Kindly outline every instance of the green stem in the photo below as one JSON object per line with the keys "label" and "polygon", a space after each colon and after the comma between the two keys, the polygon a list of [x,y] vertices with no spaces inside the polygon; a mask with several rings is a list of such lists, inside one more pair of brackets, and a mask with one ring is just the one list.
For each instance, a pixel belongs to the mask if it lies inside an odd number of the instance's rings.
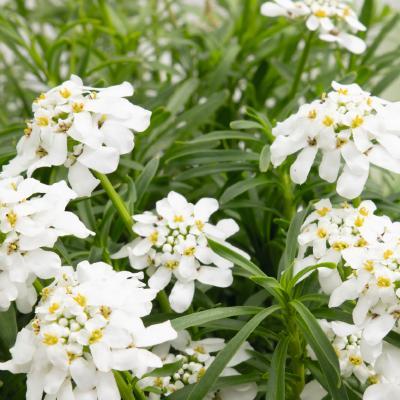
{"label": "green stem", "polygon": [[307,62],[308,57],[310,52],[311,44],[314,35],[314,31],[309,31],[308,36],[306,40],[305,46],[302,53],[295,75],[291,89],[289,93],[289,99],[292,99],[295,95],[296,94],[301,80],[301,76],[303,72]]}
{"label": "green stem", "polygon": [[147,400],[147,398],[143,391],[142,390],[137,382],[137,381],[132,385],[133,389],[133,392],[138,400]]}
{"label": "green stem", "polygon": [[289,174],[286,170],[282,176],[283,194],[284,210],[284,214],[285,218],[289,221],[291,221],[293,217],[296,213],[295,202],[294,204],[293,188]]}
{"label": "green stem", "polygon": [[119,391],[121,396],[123,400],[137,400],[137,399],[132,392],[132,388],[130,386],[125,380],[122,372],[113,370],[113,372]]}
{"label": "green stem", "polygon": [[96,171],[92,171],[96,177],[100,182],[103,188],[106,192],[116,209],[128,231],[132,236],[133,234],[132,228],[133,222],[132,217],[129,212],[124,202],[120,196],[116,191],[107,176]]}
{"label": "green stem", "polygon": [[164,290],[161,290],[157,295],[157,299],[159,303],[161,310],[165,313],[172,313],[172,310],[170,306],[168,298]]}
{"label": "green stem", "polygon": [[38,294],[40,295],[43,289],[43,286],[39,279],[36,279],[33,283],[33,285],[37,293]]}
{"label": "green stem", "polygon": [[291,356],[291,364],[290,362],[291,371],[298,379],[291,389],[292,389],[292,393],[291,400],[299,400],[305,385],[305,368],[303,360],[303,356],[305,350],[301,335],[295,321],[295,318],[292,312],[288,309],[288,322],[287,326],[290,333],[291,340],[289,344],[289,353]]}

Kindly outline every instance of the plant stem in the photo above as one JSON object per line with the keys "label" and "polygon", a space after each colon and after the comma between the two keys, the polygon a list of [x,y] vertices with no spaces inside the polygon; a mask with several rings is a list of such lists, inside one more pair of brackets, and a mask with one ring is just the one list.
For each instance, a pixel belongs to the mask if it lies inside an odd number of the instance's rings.
{"label": "plant stem", "polygon": [[113,372],[119,391],[121,396],[123,400],[137,400],[137,399],[132,392],[132,388],[130,386],[125,380],[122,372],[113,370]]}
{"label": "plant stem", "polygon": [[296,213],[296,209],[295,207],[291,181],[289,174],[286,170],[282,177],[283,194],[284,208],[284,214],[285,218],[289,221],[291,221],[293,217]]}
{"label": "plant stem", "polygon": [[165,313],[172,313],[172,310],[170,306],[168,298],[164,290],[158,292],[157,297],[161,310]]}
{"label": "plant stem", "polygon": [[133,234],[132,227],[133,221],[131,216],[124,202],[120,196],[116,191],[107,176],[96,171],[92,171],[96,177],[100,180],[101,185],[106,192],[116,209],[128,231],[132,236]]}
{"label": "plant stem", "polygon": [[295,321],[295,318],[292,312],[289,309],[288,314],[288,322],[287,326],[291,337],[291,340],[289,344],[289,353],[291,356],[291,372],[299,379],[297,383],[296,382],[292,388],[292,393],[291,400],[299,400],[305,384],[305,369],[303,359],[304,351],[304,347],[299,330]]}
{"label": "plant stem", "polygon": [[311,44],[314,35],[314,31],[309,31],[308,36],[305,43],[305,46],[302,53],[295,75],[291,89],[289,93],[289,99],[292,99],[295,95],[296,94],[301,80],[301,76],[303,72],[307,62],[308,57],[310,52]]}
{"label": "plant stem", "polygon": [[36,279],[33,283],[33,285],[37,293],[38,294],[40,295],[43,289],[43,286],[39,279]]}

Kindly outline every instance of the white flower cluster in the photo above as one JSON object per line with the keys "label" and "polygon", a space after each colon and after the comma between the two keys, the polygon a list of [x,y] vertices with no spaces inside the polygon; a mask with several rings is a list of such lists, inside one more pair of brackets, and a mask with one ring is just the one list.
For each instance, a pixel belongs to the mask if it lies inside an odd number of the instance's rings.
{"label": "white flower cluster", "polygon": [[348,1],[344,0],[273,0],[263,4],[261,8],[261,13],[266,16],[270,17],[285,16],[292,19],[305,19],[307,28],[311,31],[319,31],[319,38],[324,41],[337,43],[351,52],[356,54],[360,54],[364,52],[366,48],[365,42],[360,38],[354,35],[352,32],[365,31],[366,27],[359,21],[355,12],[350,6]]}
{"label": "white flower cluster", "polygon": [[113,172],[117,169],[120,155],[131,152],[134,145],[134,138],[131,130],[141,132],[149,127],[151,112],[129,102],[125,97],[132,96],[133,92],[132,86],[127,82],[103,89],[93,88],[84,86],[80,78],[73,75],[71,79],[41,95],[36,99],[33,105],[34,118],[27,124],[24,135],[20,140],[17,146],[17,155],[3,170],[4,176],[14,176],[26,171],[29,177],[37,168],[65,165],[68,169],[68,179],[72,188],[79,196],[90,195],[98,183],[89,169],[105,174]]}
{"label": "white flower cluster", "polygon": [[232,263],[213,252],[208,245],[207,237],[223,242],[230,236],[238,231],[238,226],[234,220],[230,219],[221,220],[214,226],[209,221],[210,216],[219,208],[217,200],[210,198],[203,198],[194,205],[190,203],[181,195],[175,192],[170,192],[166,198],[156,202],[156,212],[147,212],[133,216],[135,223],[132,229],[139,237],[129,244],[123,247],[113,258],[129,257],[131,266],[136,269],[146,269],[150,277],[149,286],[159,291],[164,289],[174,277],[175,281],[169,298],[171,306],[176,312],[183,312],[188,309],[192,301],[194,293],[196,280],[205,284],[220,287],[229,287],[232,283]]}
{"label": "white flower cluster", "polygon": [[[174,341],[160,345],[152,350],[162,358],[164,366],[173,364],[177,364],[177,368],[175,372],[169,376],[152,376],[150,372],[146,377],[139,381],[140,386],[144,388],[149,387],[157,389],[159,393],[149,392],[149,400],[159,400],[169,396],[176,391],[188,385],[197,383],[204,375],[207,369],[216,358],[211,353],[219,351],[223,348],[225,344],[223,339],[217,338],[209,338],[197,341],[193,341],[187,331],[182,331]],[[208,393],[204,400],[253,400],[257,394],[257,385],[254,383],[247,384],[235,385]],[[232,376],[240,374],[233,367],[251,358],[247,350],[252,350],[252,347],[246,342],[238,351],[228,364],[220,376]]]}
{"label": "white flower cluster", "polygon": [[[337,191],[341,196],[351,199],[359,196],[363,189],[369,174],[370,163],[382,168],[400,174],[400,131],[397,121],[400,108],[400,103],[391,103],[379,98],[375,97],[364,91],[357,84],[343,85],[333,82],[332,86],[334,90],[323,96],[323,98],[301,106],[298,112],[276,126],[272,132],[277,137],[271,147],[271,161],[275,167],[280,165],[289,155],[299,153],[295,162],[291,165],[290,174],[293,181],[298,184],[304,184],[318,152],[322,151],[322,156],[319,166],[319,177],[331,183],[337,181]],[[338,179],[342,163],[344,159],[344,167]]]}
{"label": "white flower cluster", "polygon": [[76,193],[69,189],[64,181],[51,185],[45,185],[34,179],[24,179],[20,177],[12,178],[0,179],[0,311],[8,309],[12,301],[15,301],[20,312],[30,312],[37,298],[33,283],[36,278],[47,279],[55,277],[61,267],[61,260],[55,252],[43,249],[43,247],[53,247],[59,236],[72,235],[83,239],[92,233],[83,224],[74,213],[64,211],[70,200],[76,197]]}
{"label": "white flower cluster", "polygon": [[91,265],[87,262],[81,262],[75,271],[70,267],[63,267],[57,279],[42,291],[42,298],[35,311],[36,315],[29,327],[25,328],[18,334],[15,346],[11,350],[12,360],[0,364],[0,369],[18,373],[27,373],[27,399],[40,400],[45,392],[46,398],[59,399],[84,399],[119,400],[120,396],[112,370],[132,371],[133,375],[139,378],[151,369],[163,366],[161,359],[146,348],[177,338],[177,334],[169,322],[145,327],[141,318],[149,314],[156,291],[145,288],[141,280],[142,274],[114,271],[109,265],[100,262]]}
{"label": "white flower cluster", "polygon": [[[368,378],[371,384],[385,383],[387,379],[374,372],[375,362],[383,353],[383,340],[392,329],[399,331],[400,307],[400,223],[391,221],[387,216],[378,216],[374,214],[376,207],[372,201],[363,201],[357,208],[345,203],[340,207],[332,207],[330,200],[322,200],[315,204],[315,211],[308,216],[301,230],[298,240],[300,247],[299,257],[294,267],[295,273],[308,266],[326,262],[338,263],[338,269],[319,268],[319,279],[323,291],[330,295],[329,307],[338,307],[348,300],[354,301],[353,318],[354,326],[335,322],[330,326],[337,337],[351,337],[350,345],[357,343],[356,348],[350,346],[352,358],[358,355],[363,362],[358,364],[358,359],[353,359],[354,368],[350,358],[344,363],[341,352],[338,353],[343,375],[349,377],[349,371],[364,384]],[[327,329],[328,336],[333,336]],[[370,399],[375,399],[375,397],[364,397]],[[400,380],[395,384],[400,385]]]}

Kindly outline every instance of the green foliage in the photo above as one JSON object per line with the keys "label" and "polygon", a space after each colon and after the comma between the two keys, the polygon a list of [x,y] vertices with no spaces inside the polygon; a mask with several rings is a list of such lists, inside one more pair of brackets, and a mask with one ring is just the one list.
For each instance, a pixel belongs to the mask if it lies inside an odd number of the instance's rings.
{"label": "green foliage", "polygon": [[[116,270],[129,269],[128,261],[111,260],[110,255],[132,238],[130,214],[153,208],[156,201],[174,189],[194,201],[202,197],[216,197],[220,203],[219,217],[234,217],[241,227],[233,243],[250,254],[250,260],[215,241],[209,240],[212,249],[235,264],[235,283],[225,290],[198,288],[191,312],[182,316],[171,315],[156,305],[153,320],[171,319],[175,329],[189,329],[196,339],[208,334],[226,338],[227,346],[220,352],[199,383],[176,392],[170,399],[200,400],[210,391],[237,383],[255,382],[259,384],[259,398],[297,400],[305,381],[304,360],[306,342],[313,348],[319,363],[308,368],[335,400],[353,399],[355,394],[342,383],[336,354],[315,318],[346,319],[350,314],[345,310],[328,310],[325,296],[316,294],[311,284],[298,283],[306,272],[313,273],[316,265],[293,277],[292,265],[298,251],[297,237],[312,200],[334,196],[333,187],[312,178],[299,188],[289,181],[287,163],[276,169],[270,167],[270,145],[273,141],[272,126],[298,108],[298,99],[313,100],[328,90],[332,80],[358,83],[378,96],[398,77],[400,46],[387,47],[387,37],[399,28],[399,16],[379,7],[375,0],[365,0],[360,19],[371,29],[364,34],[369,48],[363,56],[356,57],[311,35],[307,41],[308,57],[301,50],[306,33],[302,25],[284,19],[265,18],[260,13],[261,0],[230,0],[206,1],[206,8],[196,8],[183,1],[157,0],[68,0],[62,1],[38,0],[32,10],[24,0],[7,2],[0,15],[0,164],[4,165],[15,153],[15,145],[23,133],[25,119],[31,118],[31,103],[38,94],[76,74],[89,85],[99,87],[129,81],[135,86],[134,102],[153,111],[151,126],[147,131],[136,135],[135,150],[122,158],[119,169],[104,180],[91,198],[76,199],[70,207],[96,235],[86,240],[64,238],[57,241],[56,250],[66,264],[74,264],[84,259],[111,262]],[[368,185],[368,195],[389,215],[398,215],[400,210],[394,177],[380,175],[377,183]],[[27,324],[31,316],[16,315],[12,307],[7,313],[0,313],[0,355],[5,360],[15,339],[17,329]],[[240,376],[218,377],[239,347],[248,337],[254,348],[253,359],[243,366]],[[0,372],[0,398],[15,400],[25,398],[24,376]],[[124,400],[140,399],[141,394],[123,373],[116,373],[116,379]],[[33,175],[46,183],[56,182],[63,172],[41,169]],[[174,369],[176,364],[155,371],[160,376]],[[383,182],[391,195],[383,199],[381,191]],[[389,342],[400,344],[397,335],[390,335]]]}

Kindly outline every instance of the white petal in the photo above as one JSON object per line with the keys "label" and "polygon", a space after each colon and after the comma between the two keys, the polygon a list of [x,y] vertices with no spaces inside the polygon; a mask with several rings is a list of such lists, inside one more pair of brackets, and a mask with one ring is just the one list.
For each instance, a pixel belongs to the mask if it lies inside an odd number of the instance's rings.
{"label": "white petal", "polygon": [[351,172],[347,165],[344,168],[342,173],[338,180],[337,185],[337,190],[338,194],[344,197],[349,199],[353,199],[360,195],[364,187],[366,181],[368,177],[368,170],[362,175],[356,175]]}
{"label": "white petal", "polygon": [[113,148],[107,147],[102,147],[94,149],[87,146],[85,146],[82,154],[78,157],[78,161],[85,166],[98,172],[106,174],[114,172],[117,169],[119,160],[119,154],[117,150]]}
{"label": "white petal", "polygon": [[187,310],[192,302],[194,293],[195,286],[193,281],[185,283],[177,281],[174,286],[169,297],[171,307],[175,312],[181,313]]}
{"label": "white petal", "polygon": [[216,199],[210,198],[202,198],[195,204],[194,209],[194,213],[195,219],[198,219],[202,221],[208,221],[210,217],[214,212],[218,210],[219,206],[218,202]]}
{"label": "white petal", "polygon": [[97,390],[98,400],[119,400],[121,399],[117,385],[114,377],[112,372],[105,373],[103,372],[97,372]]}
{"label": "white petal", "polygon": [[197,279],[201,282],[213,286],[225,288],[223,287],[228,287],[233,283],[233,278],[231,269],[223,269],[212,267],[204,266],[200,268]]}
{"label": "white petal", "polygon": [[170,272],[172,271],[167,268],[163,267],[159,267],[156,271],[151,277],[148,284],[150,288],[152,288],[158,291],[162,290],[167,286],[171,279],[172,273]]}
{"label": "white petal", "polygon": [[94,177],[88,168],[78,162],[77,162],[69,168],[68,175],[68,180],[72,188],[77,194],[79,196],[90,196],[92,192],[97,186],[101,182]]}
{"label": "white petal", "polygon": [[73,379],[76,384],[80,389],[87,390],[91,389],[95,386],[96,382],[96,369],[93,363],[87,361],[81,357],[73,361],[70,366],[70,372]]}
{"label": "white petal", "polygon": [[303,184],[306,180],[318,150],[317,146],[308,146],[301,151],[297,157],[296,161],[292,165],[290,169],[290,175],[294,183]]}
{"label": "white petal", "polygon": [[148,347],[165,342],[173,340],[177,338],[177,332],[173,328],[170,321],[168,321],[158,324],[153,324],[146,328],[140,336],[135,338],[135,345],[139,347]]}
{"label": "white petal", "polygon": [[323,152],[322,159],[319,168],[319,176],[323,179],[331,183],[336,181],[338,174],[340,166],[340,150],[336,149],[332,151],[327,151]]}

